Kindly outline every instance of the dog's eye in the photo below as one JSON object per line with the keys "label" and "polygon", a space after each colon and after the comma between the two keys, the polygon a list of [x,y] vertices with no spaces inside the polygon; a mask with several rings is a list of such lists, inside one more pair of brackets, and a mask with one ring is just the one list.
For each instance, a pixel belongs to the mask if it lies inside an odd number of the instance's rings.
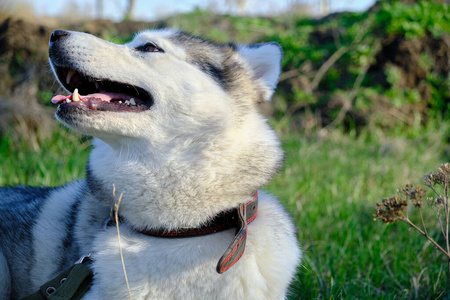
{"label": "dog's eye", "polygon": [[163,52],[163,50],[159,48],[159,47],[152,43],[148,43],[143,46],[142,45],[141,51],[146,52]]}

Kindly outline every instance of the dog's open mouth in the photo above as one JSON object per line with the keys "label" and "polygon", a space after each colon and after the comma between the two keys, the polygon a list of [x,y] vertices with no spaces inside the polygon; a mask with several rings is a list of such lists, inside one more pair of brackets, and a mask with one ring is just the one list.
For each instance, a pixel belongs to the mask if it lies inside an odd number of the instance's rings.
{"label": "dog's open mouth", "polygon": [[61,67],[56,67],[56,72],[59,79],[66,89],[72,92],[70,96],[57,95],[52,98],[51,102],[68,108],[73,107],[79,107],[92,110],[124,112],[140,112],[149,109],[153,103],[153,97],[146,91],[139,87],[109,80],[96,79],[82,74],[72,69]]}

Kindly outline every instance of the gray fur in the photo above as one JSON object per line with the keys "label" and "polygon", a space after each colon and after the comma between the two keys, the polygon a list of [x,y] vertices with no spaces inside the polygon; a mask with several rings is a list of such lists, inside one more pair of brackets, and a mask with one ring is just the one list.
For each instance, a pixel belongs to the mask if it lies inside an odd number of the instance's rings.
{"label": "gray fur", "polygon": [[19,295],[19,291],[15,288],[18,286],[26,286],[29,281],[27,278],[34,263],[34,248],[31,230],[44,202],[53,189],[49,188],[14,187],[0,189],[0,214],[1,218],[0,227],[0,241],[1,249],[7,260],[15,263],[10,263],[10,273],[12,281],[16,283],[13,287],[12,292],[12,297],[15,298]]}

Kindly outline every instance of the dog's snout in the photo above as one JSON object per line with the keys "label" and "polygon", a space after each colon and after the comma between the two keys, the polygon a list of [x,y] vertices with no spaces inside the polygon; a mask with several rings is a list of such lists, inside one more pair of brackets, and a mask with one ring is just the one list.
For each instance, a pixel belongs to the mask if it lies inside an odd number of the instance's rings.
{"label": "dog's snout", "polygon": [[69,35],[69,32],[61,30],[56,30],[52,32],[50,39],[50,44],[54,43],[55,42],[61,38]]}

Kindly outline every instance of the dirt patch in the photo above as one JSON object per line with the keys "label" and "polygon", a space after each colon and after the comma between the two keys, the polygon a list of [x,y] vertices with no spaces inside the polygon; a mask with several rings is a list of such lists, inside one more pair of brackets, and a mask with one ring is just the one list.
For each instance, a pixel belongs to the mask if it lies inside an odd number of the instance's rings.
{"label": "dirt patch", "polygon": [[[386,38],[382,43],[382,48],[376,57],[376,61],[369,70],[369,74],[374,74],[380,84],[389,85],[386,79],[385,70],[391,66],[395,66],[401,73],[401,81],[398,83],[400,88],[410,89],[419,87],[426,78],[428,73],[432,72],[443,76],[447,76],[450,69],[450,35],[445,35],[440,38],[435,38],[430,35],[414,40],[407,40],[403,35],[395,35]],[[426,103],[429,99],[429,96],[425,93],[421,95]]]}
{"label": "dirt patch", "polygon": [[[424,79],[429,71],[437,72],[442,74],[450,70],[449,64],[450,58],[450,36],[444,35],[440,39],[427,36],[417,40],[406,40],[401,34],[386,38],[383,42],[383,46],[376,58],[376,62],[373,66],[373,70],[382,69],[388,63],[394,64],[404,71],[404,83],[405,87],[415,87],[420,81]],[[424,53],[432,60],[430,64],[426,65],[426,62],[421,63]]]}
{"label": "dirt patch", "polygon": [[48,87],[52,81],[49,77],[48,68],[46,64],[47,54],[46,47],[51,30],[43,26],[30,24],[20,20],[7,19],[0,26],[0,133],[13,131],[13,136],[23,136],[27,138],[37,132],[46,133],[51,133],[52,111],[46,108],[39,100],[39,91]]}

